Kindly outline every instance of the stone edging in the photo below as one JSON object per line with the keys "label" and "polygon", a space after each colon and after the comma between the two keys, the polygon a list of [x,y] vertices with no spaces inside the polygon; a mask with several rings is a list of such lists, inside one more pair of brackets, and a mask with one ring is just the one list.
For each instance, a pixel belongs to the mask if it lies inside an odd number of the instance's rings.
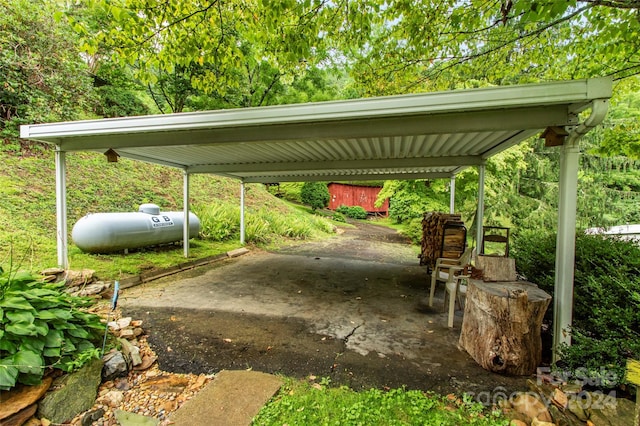
{"label": "stone edging", "polygon": [[211,256],[183,263],[167,268],[160,268],[131,277],[120,280],[119,279],[120,289],[126,289],[154,280],[198,267],[203,266],[226,259],[240,256],[249,253],[249,249],[244,248],[235,249],[219,255]]}

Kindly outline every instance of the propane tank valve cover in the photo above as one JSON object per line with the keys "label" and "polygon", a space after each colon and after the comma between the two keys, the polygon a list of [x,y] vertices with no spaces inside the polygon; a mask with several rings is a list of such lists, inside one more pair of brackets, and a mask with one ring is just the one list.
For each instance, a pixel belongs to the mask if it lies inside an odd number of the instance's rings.
{"label": "propane tank valve cover", "polygon": [[146,204],[141,204],[138,211],[141,212],[153,215],[159,215],[160,213],[160,209],[158,205],[150,203],[144,203]]}

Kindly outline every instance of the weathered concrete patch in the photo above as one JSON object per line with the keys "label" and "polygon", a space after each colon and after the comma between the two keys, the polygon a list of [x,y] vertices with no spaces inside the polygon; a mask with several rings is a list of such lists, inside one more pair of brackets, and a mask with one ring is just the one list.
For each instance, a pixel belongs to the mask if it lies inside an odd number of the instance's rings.
{"label": "weathered concrete patch", "polygon": [[502,386],[507,394],[526,388],[526,377],[507,377],[486,371],[457,347],[463,311],[457,310],[453,329],[448,328],[441,285],[437,288],[436,303],[431,309],[423,301],[428,295],[428,277],[417,261],[417,251],[393,231],[366,223],[335,238],[300,245],[275,252],[261,251],[127,290],[121,295],[120,304],[125,314],[143,319],[150,330],[149,341],[155,352],[161,369],[179,373],[205,373],[252,368],[257,371],[303,378],[309,375],[330,376],[333,383],[360,389],[406,386],[411,389],[436,391],[445,394],[453,392],[491,392]]}
{"label": "weathered concrete patch", "polygon": [[224,370],[217,374],[214,380],[210,383],[194,397],[177,410],[170,418],[175,426],[195,426],[199,425],[206,426],[219,424],[240,425],[250,425],[252,419],[260,410],[265,403],[279,390],[283,383],[281,379],[273,375],[252,371],[234,371]]}

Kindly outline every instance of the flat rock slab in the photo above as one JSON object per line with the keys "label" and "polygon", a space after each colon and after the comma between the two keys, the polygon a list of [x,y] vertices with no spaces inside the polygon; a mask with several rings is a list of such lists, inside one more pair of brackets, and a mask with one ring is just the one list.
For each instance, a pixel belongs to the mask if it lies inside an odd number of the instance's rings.
{"label": "flat rock slab", "polygon": [[44,377],[40,385],[28,386],[19,385],[10,391],[0,391],[0,424],[4,424],[2,420],[12,415],[17,413],[35,403],[44,395],[51,385],[52,381],[52,377]]}
{"label": "flat rock slab", "polygon": [[196,395],[170,416],[174,426],[198,426],[221,425],[225,424],[237,426],[244,425],[250,425],[253,418],[273,395],[279,390],[283,383],[281,379],[273,375],[251,371],[239,371],[223,370],[216,375],[215,379]]}
{"label": "flat rock slab", "polygon": [[249,253],[249,250],[243,247],[241,248],[240,248],[227,252],[227,255],[231,258],[237,257]]}

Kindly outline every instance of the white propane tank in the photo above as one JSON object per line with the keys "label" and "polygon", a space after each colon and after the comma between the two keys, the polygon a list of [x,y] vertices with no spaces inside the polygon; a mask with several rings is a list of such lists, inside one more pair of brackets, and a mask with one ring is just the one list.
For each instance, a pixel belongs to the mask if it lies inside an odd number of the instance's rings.
{"label": "white propane tank", "polygon": [[[77,221],[72,230],[72,240],[82,251],[90,253],[105,253],[169,243],[183,240],[184,212],[160,212],[160,208],[154,204],[142,204],[138,212],[108,213],[98,213],[88,214]],[[197,216],[189,211],[189,238],[197,237],[200,230],[200,222]]]}

